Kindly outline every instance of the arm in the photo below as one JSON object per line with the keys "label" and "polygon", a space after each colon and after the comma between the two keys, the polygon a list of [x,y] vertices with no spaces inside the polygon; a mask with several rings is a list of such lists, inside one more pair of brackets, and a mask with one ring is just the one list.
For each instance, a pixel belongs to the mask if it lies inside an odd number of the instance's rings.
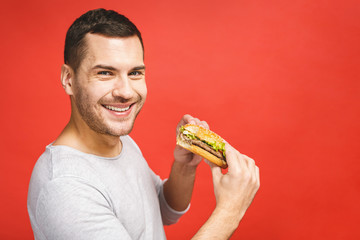
{"label": "arm", "polygon": [[192,167],[185,164],[174,161],[169,178],[164,184],[164,195],[167,202],[173,209],[177,211],[181,211],[185,210],[188,206],[190,202],[192,194],[195,178],[196,167]]}
{"label": "arm", "polygon": [[[174,160],[170,174],[168,179],[164,185],[164,195],[167,202],[174,210],[180,211],[185,210],[188,206],[190,202],[192,194],[195,178],[196,169],[202,158],[176,145],[174,152]],[[189,115],[184,115],[180,121],[177,126],[177,133],[182,125],[189,123],[200,125],[208,129],[208,124],[205,122],[193,117]]]}
{"label": "arm", "polygon": [[226,152],[229,168],[227,174],[222,174],[220,168],[211,163],[208,163],[211,167],[213,178],[214,189],[216,200],[216,207],[212,214],[204,225],[200,229],[193,238],[194,240],[205,239],[228,239],[236,229],[247,209],[250,205],[260,185],[259,170],[252,159],[240,153],[228,144],[226,144]]}

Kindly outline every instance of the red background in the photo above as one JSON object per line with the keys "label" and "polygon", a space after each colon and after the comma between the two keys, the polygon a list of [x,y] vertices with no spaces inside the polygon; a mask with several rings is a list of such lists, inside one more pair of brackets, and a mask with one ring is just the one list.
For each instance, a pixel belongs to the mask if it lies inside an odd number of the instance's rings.
{"label": "red background", "polygon": [[[0,239],[33,239],[26,208],[27,188],[33,166],[46,145],[55,139],[69,119],[70,111],[69,100],[60,85],[60,67],[62,63],[64,40],[67,29],[76,17],[90,9],[101,7],[117,10],[130,18],[141,29],[145,43],[145,62],[147,66],[148,99],[131,135],[138,143],[153,170],[163,177],[167,177],[172,161],[172,152],[175,142],[175,127],[182,114],[189,113],[207,121],[211,127],[241,151],[254,158],[261,170],[261,187],[254,201],[234,235],[235,239],[360,239],[359,225],[360,177],[360,126],[359,67],[360,45],[360,5],[358,0],[328,1],[301,0],[295,1],[243,1],[118,1],[36,1],[4,1],[0,11],[1,37],[1,93],[0,97],[1,117],[1,202]],[[166,228],[168,239],[189,239],[207,219],[215,205],[209,168],[203,162],[199,168],[191,209],[178,224]],[[163,141],[153,141],[154,132],[161,132]]]}

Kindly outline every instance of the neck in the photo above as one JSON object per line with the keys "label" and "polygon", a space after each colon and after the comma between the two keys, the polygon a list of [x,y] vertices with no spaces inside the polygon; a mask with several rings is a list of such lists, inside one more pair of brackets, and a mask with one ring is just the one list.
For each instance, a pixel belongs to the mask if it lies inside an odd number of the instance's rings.
{"label": "neck", "polygon": [[98,133],[89,128],[86,124],[80,124],[71,117],[69,122],[56,140],[52,145],[65,145],[76,149],[85,153],[92,154],[104,157],[114,157],[119,155],[122,149],[122,144],[118,136],[112,136],[104,134]]}

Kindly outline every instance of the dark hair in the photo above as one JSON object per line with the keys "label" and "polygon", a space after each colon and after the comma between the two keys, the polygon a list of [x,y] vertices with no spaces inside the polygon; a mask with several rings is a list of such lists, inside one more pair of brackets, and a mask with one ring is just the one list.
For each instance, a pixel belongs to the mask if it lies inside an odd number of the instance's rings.
{"label": "dark hair", "polygon": [[75,72],[79,66],[86,52],[86,45],[84,38],[87,33],[95,33],[111,37],[128,37],[137,35],[144,51],[143,43],[140,32],[134,24],[126,17],[112,10],[96,9],[87,12],[74,21],[74,22],[67,31],[65,42],[64,59],[65,63],[71,66]]}

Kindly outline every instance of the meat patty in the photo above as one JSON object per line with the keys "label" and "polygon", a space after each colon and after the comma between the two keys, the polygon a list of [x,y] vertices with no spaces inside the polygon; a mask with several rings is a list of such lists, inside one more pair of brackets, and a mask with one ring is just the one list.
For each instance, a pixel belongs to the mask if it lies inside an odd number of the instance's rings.
{"label": "meat patty", "polygon": [[201,141],[202,140],[195,139],[191,139],[187,137],[187,136],[182,133],[181,132],[180,137],[183,139],[188,143],[194,145],[195,145],[209,152],[219,158],[223,160],[225,160],[225,158],[221,152],[218,152],[213,149],[207,144]]}

